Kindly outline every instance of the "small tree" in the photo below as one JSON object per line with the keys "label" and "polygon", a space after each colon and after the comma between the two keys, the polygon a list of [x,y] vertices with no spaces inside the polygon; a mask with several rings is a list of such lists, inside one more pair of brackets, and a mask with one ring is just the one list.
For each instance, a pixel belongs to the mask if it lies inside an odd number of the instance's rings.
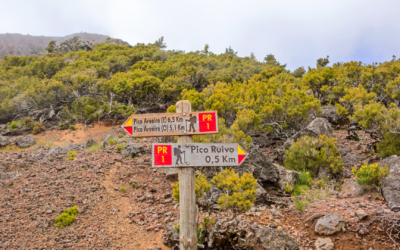
{"label": "small tree", "polygon": [[328,63],[329,65],[330,60],[329,62],[329,55],[325,58],[319,58],[317,61],[317,67],[319,67],[324,68]]}
{"label": "small tree", "polygon": [[336,146],[337,140],[335,137],[330,138],[322,134],[319,138],[315,138],[306,136],[299,138],[285,153],[285,160],[284,164],[286,168],[291,169],[298,171],[302,171],[304,170],[312,172],[313,174],[317,174],[320,168],[324,168],[331,173],[336,174],[343,170],[343,164],[339,151]]}
{"label": "small tree", "polygon": [[33,124],[33,132],[31,132],[35,135],[43,131],[45,131],[45,126],[40,122],[34,121]]}
{"label": "small tree", "polygon": [[352,168],[352,171],[355,177],[356,182],[361,186],[365,186],[367,188],[372,188],[377,187],[381,184],[381,180],[385,177],[390,173],[389,169],[387,166],[381,167],[380,168],[378,164],[374,164],[368,165],[365,161],[364,164],[358,169],[355,167]]}
{"label": "small tree", "polygon": [[47,47],[46,46],[46,51],[47,49],[48,53],[52,53],[54,50],[55,45],[56,47],[56,41],[50,41]]}
{"label": "small tree", "polygon": [[253,174],[244,173],[242,177],[239,177],[239,174],[235,174],[234,170],[225,169],[222,173],[219,173],[213,178],[211,182],[224,191],[218,200],[218,204],[220,205],[220,209],[226,210],[230,209],[233,213],[235,218],[238,212],[244,212],[250,209],[253,205],[253,203],[256,199],[255,195],[256,191],[257,180],[251,175]]}

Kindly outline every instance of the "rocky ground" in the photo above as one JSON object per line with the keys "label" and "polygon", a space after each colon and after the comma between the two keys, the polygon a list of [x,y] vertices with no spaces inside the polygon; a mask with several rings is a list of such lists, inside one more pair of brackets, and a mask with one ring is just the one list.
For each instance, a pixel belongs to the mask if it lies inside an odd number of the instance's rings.
{"label": "rocky ground", "polygon": [[[0,248],[11,249],[171,249],[163,243],[172,242],[168,235],[171,231],[171,223],[179,219],[179,207],[172,198],[172,183],[176,174],[151,168],[150,155],[150,145],[161,138],[141,139],[128,139],[131,146],[127,154],[131,157],[124,157],[112,146],[94,151],[87,151],[86,143],[90,138],[102,142],[108,134],[120,135],[120,143],[124,132],[117,126],[95,126],[85,131],[83,125],[78,125],[78,131],[54,130],[32,137],[37,145],[23,150],[16,146],[18,140],[22,143],[31,143],[29,139],[21,137],[9,137],[10,145],[0,148]],[[342,189],[335,190],[332,182],[319,190],[312,190],[307,197],[306,209],[302,211],[296,210],[293,200],[280,190],[279,183],[282,173],[275,169],[279,161],[279,153],[271,147],[262,148],[263,156],[258,155],[261,167],[249,162],[243,166],[255,166],[254,176],[264,183],[276,182],[272,185],[264,185],[265,190],[253,208],[241,216],[243,230],[257,227],[254,250],[275,244],[286,244],[286,249],[397,249],[394,241],[396,232],[390,222],[399,220],[400,212],[389,207],[383,196],[375,190],[371,191],[360,189],[352,179],[350,167],[359,164],[363,161],[376,162],[380,160],[376,155],[369,155],[366,146],[372,141],[368,134],[360,133],[362,141],[352,141],[345,139],[347,131],[337,130],[332,134],[337,137],[346,170],[342,174],[344,184]],[[69,226],[61,230],[55,227],[54,218],[66,209],[76,205],[78,209],[77,219]],[[78,150],[75,159],[69,162],[67,153],[72,150]],[[274,147],[282,146],[283,142],[273,142]],[[251,154],[256,154],[259,150],[254,149]],[[249,230],[246,238],[252,238]],[[131,186],[133,182],[139,184],[135,187]],[[273,235],[273,239],[268,239],[267,235]],[[234,249],[235,245],[224,249]],[[201,217],[206,215],[202,212]]]}

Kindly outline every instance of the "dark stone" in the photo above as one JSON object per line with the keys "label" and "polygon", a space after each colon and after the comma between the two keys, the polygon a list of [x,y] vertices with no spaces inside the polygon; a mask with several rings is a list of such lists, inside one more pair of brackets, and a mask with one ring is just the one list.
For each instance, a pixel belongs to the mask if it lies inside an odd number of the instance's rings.
{"label": "dark stone", "polygon": [[399,170],[400,168],[400,157],[397,156],[397,155],[393,155],[391,156],[386,158],[382,160],[379,164],[380,168],[381,167],[387,166],[391,172],[392,171]]}
{"label": "dark stone", "polygon": [[337,232],[341,231],[345,232],[345,222],[341,215],[339,215],[339,214],[335,212],[324,216],[317,221],[315,228],[315,232],[322,235],[331,235]]}
{"label": "dark stone", "polygon": [[9,138],[5,136],[1,136],[0,134],[0,146],[1,146],[3,147],[8,145],[9,143]]}
{"label": "dark stone", "polygon": [[130,143],[126,145],[125,145],[121,151],[121,155],[125,157],[132,157],[132,158],[136,156],[141,153],[145,153],[145,148],[142,146],[138,144],[134,143]]}
{"label": "dark stone", "polygon": [[162,238],[163,242],[166,246],[173,247],[177,245],[179,246],[179,234],[178,234],[173,226],[178,224],[180,223],[179,220],[177,220],[172,223],[168,224],[166,227],[166,231],[162,234]]}
{"label": "dark stone", "polygon": [[66,146],[61,147],[62,150],[65,151],[70,152],[68,151],[79,150],[80,148],[80,146],[79,145],[74,143],[75,144],[71,144]]}
{"label": "dark stone", "polygon": [[279,177],[279,173],[278,168],[274,166],[272,162],[268,159],[265,156],[261,150],[258,145],[251,144],[248,151],[248,155],[240,166],[233,167],[235,173],[239,173],[241,175],[244,173],[253,173],[253,176],[260,182],[269,182],[274,183],[278,181]]}
{"label": "dark stone", "polygon": [[327,120],[331,123],[335,125],[342,124],[346,122],[347,118],[344,118],[338,115],[337,112],[337,108],[334,106],[325,106],[321,107],[322,114],[321,117],[326,119]]}
{"label": "dark stone", "polygon": [[353,167],[361,161],[365,159],[365,157],[361,155],[347,147],[341,145],[337,145],[339,152],[343,162],[343,166],[346,167]]}
{"label": "dark stone", "polygon": [[72,51],[78,51],[82,50],[85,51],[89,51],[93,49],[94,47],[91,43],[83,39],[78,36],[75,36],[75,37],[68,39],[64,41],[57,46],[58,45],[55,46],[54,51],[57,51],[64,54],[69,52]]}
{"label": "dark stone", "polygon": [[94,139],[89,139],[86,143],[86,148],[92,147],[93,145],[97,144],[97,141]]}
{"label": "dark stone", "polygon": [[388,208],[395,212],[400,211],[400,157],[394,155],[383,160],[379,165],[382,166],[387,166],[390,170],[390,174],[382,180],[382,184],[381,187],[383,195],[385,199],[388,204]]}
{"label": "dark stone", "polygon": [[17,172],[1,172],[0,170],[0,180],[4,180],[11,179],[17,177]]}
{"label": "dark stone", "polygon": [[19,147],[22,148],[26,148],[31,146],[35,144],[36,143],[36,139],[32,138],[34,137],[27,136],[24,136],[20,137],[15,140],[15,144]]}
{"label": "dark stone", "polygon": [[279,173],[278,184],[277,182],[279,189],[280,187],[281,191],[284,191],[285,185],[285,183],[290,183],[291,185],[291,187],[293,190],[295,183],[296,185],[297,177],[299,174],[299,172],[292,170],[287,169],[284,167],[277,164],[275,164],[273,165],[277,167]]}
{"label": "dark stone", "polygon": [[295,250],[299,249],[299,245],[294,238],[291,237],[281,230],[275,229],[268,227],[260,227],[256,230],[255,234],[258,241],[263,248],[271,250]]}
{"label": "dark stone", "polygon": [[365,190],[364,188],[359,186],[357,182],[353,179],[349,179],[345,180],[341,188],[342,188],[342,193],[349,195],[357,196],[361,196],[364,192]]}
{"label": "dark stone", "polygon": [[107,44],[111,44],[124,45],[130,48],[133,47],[130,44],[120,39],[111,38],[107,38],[105,42]]}
{"label": "dark stone", "polygon": [[332,128],[330,124],[326,119],[322,118],[316,118],[303,130],[295,134],[291,137],[284,143],[283,148],[285,150],[289,149],[292,144],[297,141],[298,138],[305,136],[313,137],[317,138],[321,135],[325,135],[329,137],[332,137]]}

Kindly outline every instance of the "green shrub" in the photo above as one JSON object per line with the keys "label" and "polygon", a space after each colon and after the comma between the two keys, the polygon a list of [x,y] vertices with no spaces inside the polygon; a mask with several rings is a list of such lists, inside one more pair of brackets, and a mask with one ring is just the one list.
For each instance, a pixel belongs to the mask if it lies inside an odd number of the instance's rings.
{"label": "green shrub", "polygon": [[180,223],[179,223],[175,225],[173,225],[173,227],[177,233],[178,235],[180,232]]}
{"label": "green shrub", "polygon": [[291,186],[291,182],[285,182],[284,185],[284,191],[289,194],[293,191]]}
{"label": "green shrub", "polygon": [[113,146],[117,144],[119,139],[119,137],[114,138],[116,139],[111,138],[110,137],[108,141],[110,146]]}
{"label": "green shrub", "polygon": [[294,198],[293,201],[294,201],[296,210],[299,210],[304,211],[306,207],[306,206],[305,202],[304,202],[297,198]]}
{"label": "green shrub", "polygon": [[379,186],[381,183],[382,178],[386,177],[390,172],[388,167],[387,166],[381,167],[380,168],[378,164],[374,164],[368,165],[365,161],[364,163],[359,170],[355,167],[352,168],[352,171],[355,176],[356,181],[360,186],[364,186],[367,188],[371,188]]}
{"label": "green shrub", "polygon": [[61,123],[59,123],[58,126],[61,127],[64,125]]}
{"label": "green shrub", "polygon": [[32,134],[34,135],[38,134],[43,131],[45,131],[45,126],[40,122],[38,122],[34,121],[33,124],[33,129]]}
{"label": "green shrub", "polygon": [[67,160],[74,160],[77,154],[77,151],[75,150],[71,151],[68,152],[68,156]]}
{"label": "green shrub", "polygon": [[400,134],[386,133],[385,132],[383,140],[377,144],[377,150],[379,153],[379,155],[383,158],[393,155],[400,155]]}
{"label": "green shrub", "polygon": [[220,209],[231,209],[234,213],[239,212],[243,212],[248,210],[253,207],[253,203],[256,199],[256,189],[257,181],[252,174],[244,173],[241,177],[232,170],[225,169],[222,173],[219,173],[210,181],[214,184],[219,188],[223,190],[218,201],[219,206],[220,204]]}
{"label": "green shrub", "polygon": [[116,149],[119,153],[121,151],[126,144],[125,142],[120,145],[116,146]]}
{"label": "green shrub", "polygon": [[76,215],[78,211],[77,206],[75,206],[65,210],[65,212],[55,218],[56,226],[57,227],[60,229],[64,228],[66,226],[70,225],[76,219]]}
{"label": "green shrub", "polygon": [[304,171],[301,171],[297,177],[297,184],[302,185],[311,186],[312,184],[312,178],[310,172],[306,171],[302,170]]}
{"label": "green shrub", "polygon": [[130,185],[134,188],[137,188],[138,184],[136,182],[132,182]]}
{"label": "green shrub", "polygon": [[304,185],[296,184],[293,189],[293,191],[292,195],[296,197],[298,196],[307,194],[309,190],[310,190],[308,186]]}
{"label": "green shrub", "polygon": [[8,129],[16,129],[17,127],[17,122],[16,121],[12,121],[10,125],[9,124]]}
{"label": "green shrub", "polygon": [[120,191],[125,192],[126,190],[126,188],[124,187],[120,187]]}
{"label": "green shrub", "polygon": [[321,179],[319,179],[319,180],[315,182],[315,185],[320,188],[326,187],[325,186],[325,182]]}
{"label": "green shrub", "polygon": [[75,131],[76,131],[76,126],[74,125],[70,125],[69,128],[70,130]]}
{"label": "green shrub", "polygon": [[[196,199],[197,199],[203,196],[205,192],[209,191],[211,189],[212,185],[208,182],[206,177],[199,171],[196,173],[195,182],[195,193]],[[177,182],[172,184],[173,189],[173,193],[172,195],[178,204],[179,202],[179,182]]]}
{"label": "green shrub", "polygon": [[32,126],[32,122],[33,122],[30,117],[25,117],[23,122],[25,126],[30,127]]}
{"label": "green shrub", "polygon": [[203,218],[203,225],[204,227],[208,227],[210,225],[214,226],[216,223],[216,221],[212,218],[208,216],[207,216]]}
{"label": "green shrub", "polygon": [[285,153],[285,159],[284,163],[286,168],[291,169],[298,171],[309,171],[314,174],[317,174],[320,168],[324,168],[330,172],[334,174],[338,173],[343,170],[343,164],[339,151],[336,146],[337,139],[333,137],[330,138],[322,134],[319,138],[315,138],[306,136],[299,138]]}
{"label": "green shrub", "polygon": [[95,151],[101,149],[102,149],[105,147],[101,144],[97,143],[95,144],[90,147],[85,150],[87,151]]}
{"label": "green shrub", "polygon": [[167,113],[176,113],[176,106],[175,105],[171,105],[167,110]]}

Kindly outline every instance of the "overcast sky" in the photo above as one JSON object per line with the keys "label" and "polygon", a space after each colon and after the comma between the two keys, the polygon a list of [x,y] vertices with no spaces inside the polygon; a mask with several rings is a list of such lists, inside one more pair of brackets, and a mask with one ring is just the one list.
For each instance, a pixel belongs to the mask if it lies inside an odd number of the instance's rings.
{"label": "overcast sky", "polygon": [[293,70],[300,66],[315,66],[317,58],[329,56],[331,62],[361,61],[365,63],[389,61],[394,54],[400,57],[400,0],[304,0],[300,1],[270,0],[257,1],[245,0],[180,1],[170,0],[121,1],[117,0],[70,0],[66,1],[48,0],[0,0],[0,33],[17,33],[34,35],[63,36],[81,31],[107,35],[127,41],[131,44],[153,42],[163,35],[168,49],[191,51],[202,50],[205,44],[210,44],[210,50],[217,54],[222,53],[230,46],[241,56],[249,56],[252,51],[260,62],[269,53],[274,54],[279,62],[286,63],[288,69]]}

